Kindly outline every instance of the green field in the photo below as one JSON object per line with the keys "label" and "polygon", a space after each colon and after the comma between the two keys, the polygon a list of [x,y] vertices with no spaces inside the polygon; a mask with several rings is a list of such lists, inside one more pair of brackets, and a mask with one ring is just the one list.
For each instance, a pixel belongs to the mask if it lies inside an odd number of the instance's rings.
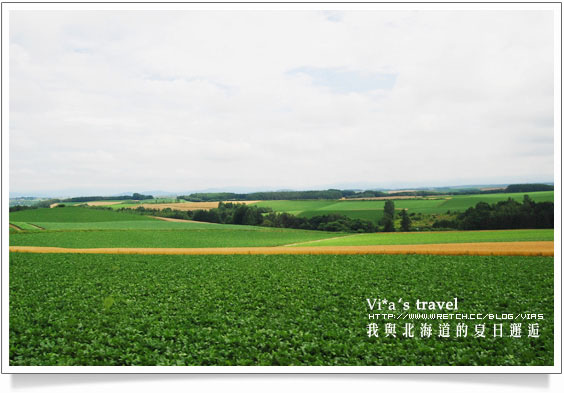
{"label": "green field", "polygon": [[[151,217],[124,212],[78,207],[34,209],[10,213],[10,221],[22,229],[30,229],[22,231],[11,230],[9,239],[11,246],[34,246],[80,248],[135,247],[173,248],[240,247],[277,246],[346,235],[342,233],[259,227],[255,226],[229,225],[193,222],[171,222],[158,220]],[[30,224],[37,225],[45,230],[40,230]]]}
{"label": "green field", "polygon": [[[288,200],[286,201],[262,201],[257,203],[258,206],[269,207],[278,212],[284,212],[309,218],[317,215],[332,214],[339,214],[354,218],[362,218],[376,222],[382,217],[385,200],[379,200]],[[420,199],[394,200],[396,210],[407,209],[409,213],[440,214],[448,212],[462,211],[474,206],[479,202],[495,203],[512,198],[521,202],[524,195],[528,195],[536,202],[554,201],[554,191],[545,192],[517,193],[485,194],[432,197]]]}
{"label": "green field", "polygon": [[10,221],[10,224],[17,226],[19,229],[29,231],[41,230],[41,227],[36,226],[32,224],[25,222]]}
{"label": "green field", "polygon": [[267,228],[247,230],[240,228],[235,229],[192,229],[180,230],[176,229],[148,230],[127,229],[123,230],[87,230],[14,232],[10,233],[10,246],[32,246],[82,248],[116,248],[120,247],[181,248],[236,247],[255,247],[278,246],[316,240],[345,235],[318,231],[309,231],[286,229],[273,229]]}
{"label": "green field", "polygon": [[[550,229],[529,230],[472,231],[389,233],[350,234],[342,233],[273,228],[193,222],[173,222],[158,220],[151,217],[116,211],[77,207],[34,209],[10,213],[10,222],[24,231],[10,230],[10,246],[31,246],[83,248],[140,247],[163,248],[251,247],[288,245],[303,242],[303,246],[346,246],[444,243],[531,241],[543,241],[554,240],[554,231]],[[363,212],[363,210],[350,210],[350,212]],[[355,202],[356,206],[364,202]]]}
{"label": "green field", "polygon": [[152,230],[175,229],[181,230],[190,229],[207,229],[226,230],[230,229],[251,231],[256,230],[260,230],[263,228],[256,226],[245,226],[225,224],[218,224],[202,222],[173,222],[163,221],[155,219],[149,220],[125,221],[89,222],[42,222],[37,224],[48,230],[123,230],[127,229],[142,230]]}
{"label": "green field", "polygon": [[[410,365],[553,365],[553,258],[533,257],[497,257],[390,255],[341,256],[337,255],[168,256],[117,255],[21,254],[10,253],[10,330],[9,353],[10,365]],[[543,313],[544,320],[523,321],[522,338],[509,338],[509,320],[503,323],[504,337],[492,337],[493,321],[486,320],[486,338],[473,337],[475,321],[468,321],[468,337],[455,337],[456,320],[451,322],[450,338],[437,337],[439,320],[429,320],[433,332],[430,338],[420,338],[421,321],[415,321],[415,338],[406,338],[401,335],[406,320],[397,323],[397,337],[385,337],[383,321],[368,320],[367,298],[414,301],[418,299],[444,301],[458,297],[460,313]],[[367,337],[367,325],[374,322],[380,324],[380,337]],[[528,322],[539,322],[539,338],[527,337]]]}
{"label": "green field", "polygon": [[296,247],[303,246],[356,246],[379,245],[422,244],[457,243],[492,242],[540,241],[554,241],[554,229],[534,229],[532,230],[506,230],[484,231],[456,231],[432,232],[380,233],[358,234],[296,245]]}
{"label": "green field", "polygon": [[101,222],[120,221],[129,221],[154,220],[153,218],[132,213],[122,212],[116,212],[108,210],[80,207],[64,207],[60,208],[42,208],[25,210],[14,212],[10,212],[10,222],[14,221],[21,222]]}

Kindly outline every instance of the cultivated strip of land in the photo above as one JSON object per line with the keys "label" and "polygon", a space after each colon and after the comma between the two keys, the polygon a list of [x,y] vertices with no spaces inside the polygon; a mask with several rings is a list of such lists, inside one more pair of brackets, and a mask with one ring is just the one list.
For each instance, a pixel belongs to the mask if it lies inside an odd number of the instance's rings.
{"label": "cultivated strip of land", "polygon": [[554,241],[539,241],[537,242],[495,242],[473,243],[429,244],[405,245],[353,246],[301,247],[292,248],[288,247],[237,247],[215,248],[70,248],[19,246],[10,246],[10,252],[45,253],[113,254],[169,255],[277,255],[288,254],[299,255],[312,254],[319,255],[328,254],[351,255],[374,254],[412,254],[435,255],[475,255],[486,256],[490,255],[513,256],[554,256]]}
{"label": "cultivated strip of land", "polygon": [[30,223],[26,223],[29,225],[37,229],[41,230],[45,230],[46,229],[42,227],[35,224]]}
{"label": "cultivated strip of land", "polygon": [[171,222],[190,223],[197,223],[202,224],[200,223],[206,224],[206,222],[204,222],[192,220],[179,219],[164,217],[152,216],[148,216],[155,219],[163,221]]}
{"label": "cultivated strip of land", "polygon": [[[143,203],[131,205],[123,206],[125,207],[135,209],[139,207],[142,207],[146,209],[154,209],[161,210],[169,208],[173,210],[189,211],[198,210],[207,210],[219,207],[219,202],[181,202],[179,203]],[[226,201],[223,203],[249,204],[253,204],[261,201]]]}

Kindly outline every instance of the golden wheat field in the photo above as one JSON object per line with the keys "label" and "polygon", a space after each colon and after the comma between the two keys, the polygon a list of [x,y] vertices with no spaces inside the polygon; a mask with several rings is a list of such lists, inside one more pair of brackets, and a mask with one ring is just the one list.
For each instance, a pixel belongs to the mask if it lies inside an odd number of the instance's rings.
{"label": "golden wheat field", "polygon": [[537,241],[535,242],[501,242],[467,243],[433,244],[403,245],[353,246],[303,247],[296,248],[284,247],[253,247],[219,248],[87,248],[81,249],[53,247],[10,246],[10,252],[37,253],[70,253],[93,254],[132,254],[151,255],[155,254],[170,255],[272,255],[290,254],[297,255],[309,254],[313,255],[332,254],[350,255],[373,254],[412,254],[435,255],[470,255],[485,256],[489,255],[512,256],[554,256],[554,241]]}

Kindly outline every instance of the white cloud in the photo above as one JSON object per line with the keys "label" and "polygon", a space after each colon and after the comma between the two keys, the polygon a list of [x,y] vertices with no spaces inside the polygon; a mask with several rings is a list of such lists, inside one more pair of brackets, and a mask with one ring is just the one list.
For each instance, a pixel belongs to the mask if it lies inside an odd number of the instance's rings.
{"label": "white cloud", "polygon": [[[302,189],[341,183],[355,183],[378,185],[434,185],[548,180],[553,178],[553,32],[551,11],[380,12],[225,11],[125,12],[95,11],[12,11],[10,17],[10,189],[19,192],[77,188],[115,192],[152,189],[191,190],[213,187],[286,188]],[[394,87],[372,91],[330,89],[293,70],[341,70],[349,75],[395,75]]]}

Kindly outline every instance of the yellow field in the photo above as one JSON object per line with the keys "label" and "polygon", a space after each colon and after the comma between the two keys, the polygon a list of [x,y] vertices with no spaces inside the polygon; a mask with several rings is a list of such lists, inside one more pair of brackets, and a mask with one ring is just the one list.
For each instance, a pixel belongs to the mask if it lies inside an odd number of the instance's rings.
{"label": "yellow field", "polygon": [[[206,210],[219,207],[219,202],[183,202],[179,203],[169,203],[147,204],[138,204],[130,208],[136,208],[141,206],[147,209],[153,209],[162,210],[168,208],[175,210],[191,211],[192,210]],[[225,201],[225,203],[250,204],[260,202],[258,201]]]}
{"label": "yellow field", "polygon": [[118,204],[123,203],[120,201],[94,201],[90,202],[85,203],[89,206],[106,206]]}
{"label": "yellow field", "polygon": [[226,255],[259,254],[277,255],[283,254],[408,254],[447,255],[479,255],[484,256],[491,255],[514,256],[554,256],[554,241],[538,241],[536,242],[495,242],[473,243],[432,244],[402,245],[352,246],[302,247],[298,248],[282,247],[249,247],[227,248],[101,248],[79,249],[52,247],[10,246],[10,252],[45,253],[75,253],[98,254],[139,254],[148,255],[155,254],[178,255]]}
{"label": "yellow field", "polygon": [[[89,202],[85,202],[86,205],[91,206],[106,206],[118,204],[123,203],[120,201],[93,201]],[[61,204],[64,205],[64,203],[54,203],[50,205],[50,208],[53,208]]]}

